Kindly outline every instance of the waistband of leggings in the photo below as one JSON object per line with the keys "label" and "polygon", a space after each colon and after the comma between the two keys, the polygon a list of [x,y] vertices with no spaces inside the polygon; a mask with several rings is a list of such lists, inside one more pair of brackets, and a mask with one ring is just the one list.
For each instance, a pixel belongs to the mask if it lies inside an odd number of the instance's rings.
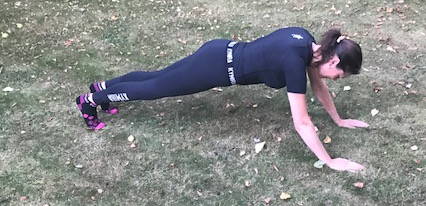
{"label": "waistband of leggings", "polygon": [[227,46],[226,53],[227,67],[228,75],[231,85],[233,85],[237,84],[235,76],[234,65],[233,56],[234,58],[233,51],[233,47],[239,42],[234,41],[230,41]]}

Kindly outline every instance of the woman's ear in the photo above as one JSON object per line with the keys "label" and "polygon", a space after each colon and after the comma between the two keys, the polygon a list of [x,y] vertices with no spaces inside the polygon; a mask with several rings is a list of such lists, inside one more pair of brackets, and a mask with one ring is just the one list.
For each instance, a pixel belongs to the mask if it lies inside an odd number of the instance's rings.
{"label": "woman's ear", "polygon": [[336,66],[340,63],[340,60],[338,56],[336,55],[334,55],[332,59],[330,61],[331,65]]}

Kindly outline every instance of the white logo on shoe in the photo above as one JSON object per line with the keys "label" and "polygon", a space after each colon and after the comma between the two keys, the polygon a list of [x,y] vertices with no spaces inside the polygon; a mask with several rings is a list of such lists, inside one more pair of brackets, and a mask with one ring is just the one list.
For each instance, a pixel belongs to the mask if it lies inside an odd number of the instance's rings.
{"label": "white logo on shoe", "polygon": [[302,38],[304,37],[299,34],[292,34],[292,37],[296,39],[300,39],[298,40],[302,39],[304,39]]}

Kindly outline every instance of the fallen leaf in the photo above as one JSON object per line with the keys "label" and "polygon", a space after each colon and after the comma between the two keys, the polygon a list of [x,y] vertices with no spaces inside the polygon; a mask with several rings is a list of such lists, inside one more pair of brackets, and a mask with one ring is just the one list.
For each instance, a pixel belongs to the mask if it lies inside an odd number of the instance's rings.
{"label": "fallen leaf", "polygon": [[268,198],[264,199],[264,202],[267,204],[271,203],[271,199],[272,200],[269,196]]}
{"label": "fallen leaf", "polygon": [[275,169],[278,173],[279,171],[279,170],[275,164],[273,164],[274,171]]}
{"label": "fallen leaf", "polygon": [[378,93],[383,90],[383,87],[374,87],[373,89],[375,93]]}
{"label": "fallen leaf", "polygon": [[375,116],[379,113],[379,110],[375,109],[372,109],[371,111],[371,115],[374,117]]}
{"label": "fallen leaf", "polygon": [[10,92],[14,91],[14,89],[10,87],[7,87],[2,90],[5,92]]}
{"label": "fallen leaf", "polygon": [[325,164],[326,163],[321,160],[319,160],[314,163],[314,167],[319,169],[323,168],[323,167]]}
{"label": "fallen leaf", "polygon": [[258,153],[261,151],[262,151],[263,147],[264,149],[265,142],[259,142],[261,143],[257,143],[255,146],[255,152]]}
{"label": "fallen leaf", "polygon": [[388,51],[395,53],[397,52],[394,48],[389,45],[388,45],[386,49]]}
{"label": "fallen leaf", "polygon": [[278,136],[277,139],[278,142],[281,142],[282,141],[282,137]]}
{"label": "fallen leaf", "polygon": [[224,90],[220,88],[212,88],[212,90],[218,92],[222,92]]}
{"label": "fallen leaf", "polygon": [[73,39],[69,39],[65,41],[64,44],[66,47],[71,46],[74,41]]}
{"label": "fallen leaf", "polygon": [[230,108],[230,107],[234,108],[236,106],[234,104],[230,103],[231,104],[227,103],[225,107],[226,108]]}
{"label": "fallen leaf", "polygon": [[254,168],[254,169],[256,176],[259,172],[257,168]]}
{"label": "fallen leaf", "polygon": [[331,137],[328,136],[327,135],[323,141],[326,145],[327,144],[331,143],[332,140]]}
{"label": "fallen leaf", "polygon": [[409,148],[413,151],[414,151],[418,150],[418,146],[414,145]]}
{"label": "fallen leaf", "polygon": [[74,164],[75,168],[80,169],[84,168],[82,167],[84,166],[80,164],[76,164],[75,166]]}
{"label": "fallen leaf", "polygon": [[3,38],[8,38],[9,34],[7,33],[5,33],[1,32],[2,39]]}
{"label": "fallen leaf", "polygon": [[343,91],[347,91],[351,90],[351,87],[349,86],[344,86]]}
{"label": "fallen leaf", "polygon": [[282,192],[280,196],[280,199],[285,200],[291,199],[291,195],[288,193]]}
{"label": "fallen leaf", "polygon": [[132,142],[136,139],[135,138],[133,135],[129,135],[131,136],[128,136],[127,140],[130,142]]}
{"label": "fallen leaf", "polygon": [[357,182],[353,184],[354,186],[360,189],[364,188],[364,183],[362,182]]}
{"label": "fallen leaf", "polygon": [[251,186],[251,182],[249,180],[245,180],[244,184],[246,188],[247,187],[250,187]]}
{"label": "fallen leaf", "polygon": [[111,20],[114,21],[118,20],[120,18],[118,16],[114,15],[112,17],[111,15]]}

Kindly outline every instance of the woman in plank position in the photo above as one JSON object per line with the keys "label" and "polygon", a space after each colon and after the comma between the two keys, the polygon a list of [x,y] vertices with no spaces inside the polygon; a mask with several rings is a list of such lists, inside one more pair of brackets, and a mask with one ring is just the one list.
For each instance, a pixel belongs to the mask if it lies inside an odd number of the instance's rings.
{"label": "woman in plank position", "polygon": [[167,97],[186,95],[204,91],[216,87],[224,87],[234,85],[244,85],[264,83],[268,86],[276,89],[286,87],[295,129],[312,152],[329,167],[336,170],[357,171],[363,169],[362,165],[343,158],[332,159],[323,146],[315,131],[315,127],[308,114],[306,99],[307,72],[314,93],[332,119],[338,126],[347,128],[368,127],[368,124],[358,120],[346,119],[341,119],[336,109],[323,78],[335,80],[354,74],[359,74],[362,61],[362,54],[360,46],[355,42],[342,36],[339,30],[333,29],[323,34],[322,39],[318,45],[313,37],[307,30],[297,27],[290,27],[277,30],[266,36],[251,42],[238,42],[222,39],[218,39],[207,42],[193,54],[159,71],[135,71],[107,81],[90,84],[90,93],[77,97],[76,102],[86,124],[90,129],[97,130],[102,129],[106,125],[97,118],[97,106],[99,105],[103,111],[112,114],[118,113],[118,109],[110,106],[110,102],[117,102],[137,100],[152,100]]}

